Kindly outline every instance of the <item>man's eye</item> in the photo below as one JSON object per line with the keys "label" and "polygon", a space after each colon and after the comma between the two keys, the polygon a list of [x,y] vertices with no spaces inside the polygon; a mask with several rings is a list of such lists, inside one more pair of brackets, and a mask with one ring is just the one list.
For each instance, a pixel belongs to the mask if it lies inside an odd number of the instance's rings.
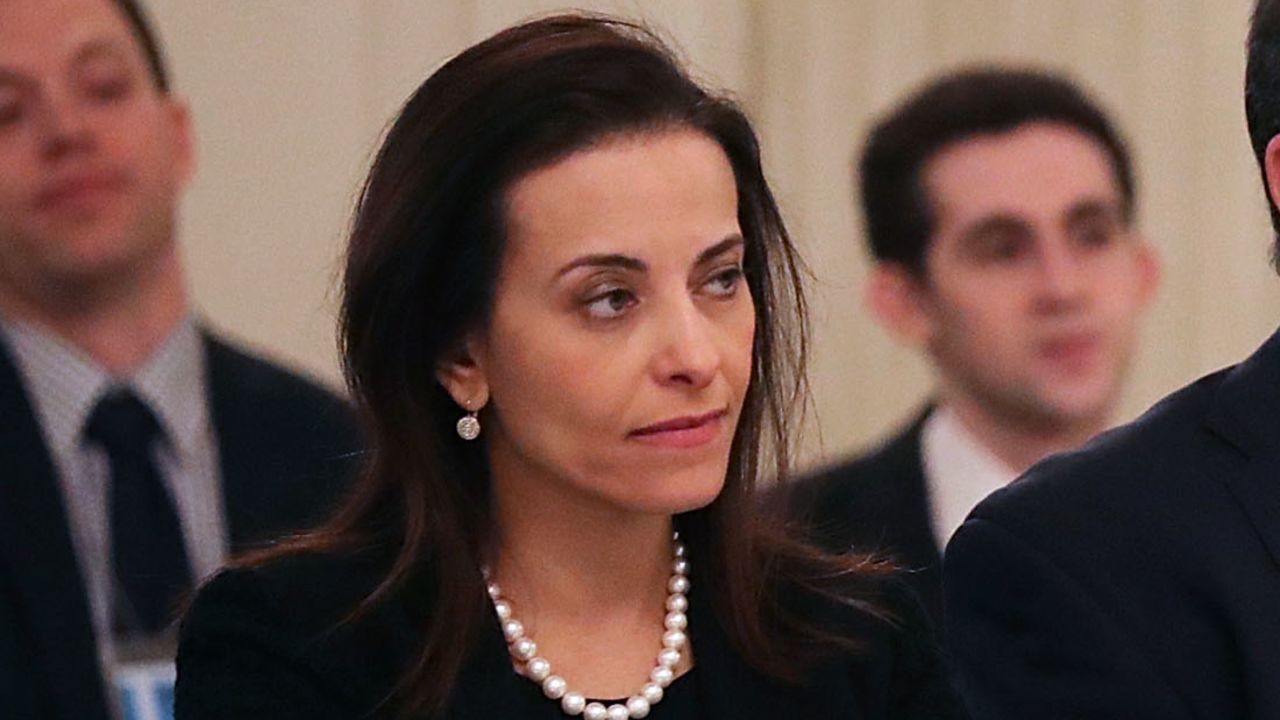
{"label": "man's eye", "polygon": [[96,100],[105,102],[120,99],[128,95],[131,86],[128,80],[123,78],[116,78],[112,79],[97,80],[90,83],[87,87],[88,96]]}
{"label": "man's eye", "polygon": [[14,100],[12,101],[0,101],[0,126],[16,123],[22,116],[22,107],[18,101]]}
{"label": "man's eye", "polygon": [[977,254],[983,260],[1002,262],[1015,260],[1022,255],[1025,243],[1015,237],[995,237],[982,244]]}
{"label": "man's eye", "polygon": [[1101,248],[1110,245],[1117,235],[1114,227],[1104,224],[1091,224],[1076,231],[1074,235],[1078,244],[1091,248]]}

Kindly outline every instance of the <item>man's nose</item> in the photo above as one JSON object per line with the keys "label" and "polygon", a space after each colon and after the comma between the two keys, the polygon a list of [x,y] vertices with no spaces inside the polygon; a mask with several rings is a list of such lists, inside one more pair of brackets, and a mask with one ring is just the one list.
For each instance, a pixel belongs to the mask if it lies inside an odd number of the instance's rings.
{"label": "man's nose", "polygon": [[85,107],[83,102],[67,93],[57,93],[47,96],[39,114],[40,130],[42,137],[42,149],[45,156],[51,159],[55,159],[84,150],[92,145],[93,135],[89,109]]}
{"label": "man's nose", "polygon": [[1055,307],[1080,301],[1087,283],[1088,268],[1067,241],[1046,243],[1038,254],[1037,263],[1038,297],[1044,305]]}

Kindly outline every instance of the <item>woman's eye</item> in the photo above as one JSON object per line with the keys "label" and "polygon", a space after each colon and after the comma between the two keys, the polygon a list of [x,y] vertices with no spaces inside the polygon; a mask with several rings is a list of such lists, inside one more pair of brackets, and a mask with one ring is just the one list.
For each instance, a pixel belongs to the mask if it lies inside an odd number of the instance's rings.
{"label": "woman's eye", "polygon": [[620,316],[628,310],[636,301],[635,295],[628,290],[615,288],[595,295],[586,301],[586,310],[591,317],[599,319],[612,319]]}
{"label": "woman's eye", "polygon": [[739,265],[718,272],[711,277],[705,285],[713,295],[721,297],[730,297],[735,293],[744,276],[743,270]]}

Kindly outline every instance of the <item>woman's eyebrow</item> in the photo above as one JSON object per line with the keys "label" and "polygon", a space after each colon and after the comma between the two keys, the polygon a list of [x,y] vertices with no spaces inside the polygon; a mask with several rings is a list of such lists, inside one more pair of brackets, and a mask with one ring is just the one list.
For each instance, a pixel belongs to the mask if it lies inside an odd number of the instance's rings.
{"label": "woman's eyebrow", "polygon": [[643,273],[648,271],[648,265],[640,259],[621,254],[589,254],[578,257],[566,264],[557,271],[556,278],[560,277],[577,268],[586,266],[591,267],[612,267],[625,269]]}

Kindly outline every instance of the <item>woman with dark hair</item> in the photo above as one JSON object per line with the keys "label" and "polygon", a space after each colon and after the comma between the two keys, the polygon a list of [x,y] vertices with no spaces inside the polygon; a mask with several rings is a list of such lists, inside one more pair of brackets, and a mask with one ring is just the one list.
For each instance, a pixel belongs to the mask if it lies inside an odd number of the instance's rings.
{"label": "woman with dark hair", "polygon": [[786,536],[778,522],[757,512],[755,490],[761,474],[786,476],[791,412],[802,402],[805,325],[798,261],[762,172],[755,134],[737,106],[695,84],[659,40],[640,26],[596,16],[566,15],[510,28],[461,53],[428,78],[402,110],[375,161],[355,215],[345,274],[341,326],[346,376],[369,429],[373,447],[357,490],[329,525],[238,563],[203,587],[184,620],[178,661],[177,714],[182,719],[259,717],[624,718],[950,717],[951,693],[917,610],[869,557],[828,556]]}

